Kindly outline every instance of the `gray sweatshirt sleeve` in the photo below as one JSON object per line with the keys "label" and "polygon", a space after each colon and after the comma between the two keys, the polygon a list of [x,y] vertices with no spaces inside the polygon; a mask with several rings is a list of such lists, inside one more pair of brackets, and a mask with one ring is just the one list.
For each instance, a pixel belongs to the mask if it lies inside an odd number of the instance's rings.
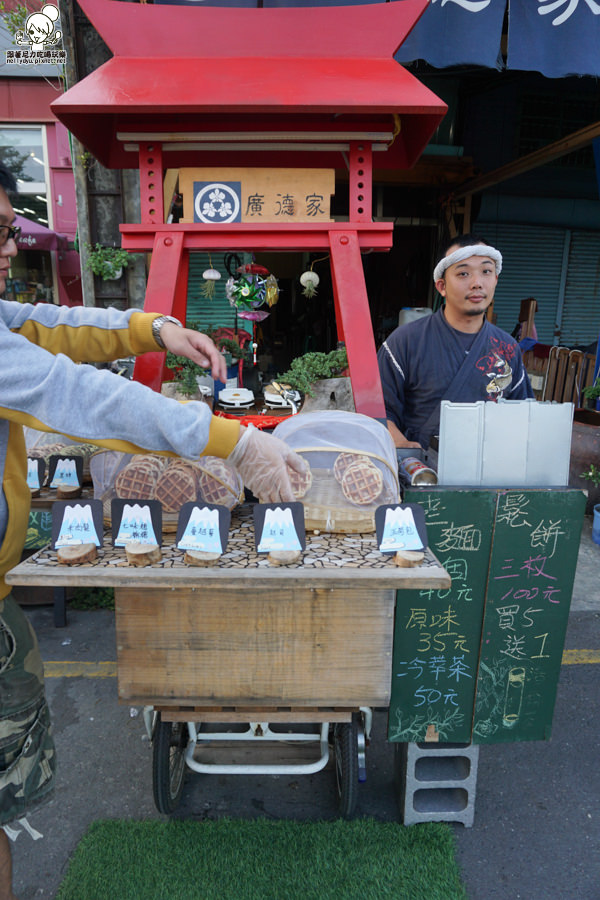
{"label": "gray sweatshirt sleeve", "polygon": [[[14,308],[22,305],[0,301],[3,307],[0,319],[0,417],[41,430],[58,432],[79,440],[94,442],[127,452],[149,451],[156,452],[170,452],[189,458],[199,457],[207,444],[212,414],[207,404],[200,402],[181,403],[164,397],[144,386],[86,364],[78,365],[61,353],[51,353],[10,329],[22,327],[27,316]],[[127,328],[129,314],[113,311],[111,326]],[[48,312],[70,323],[95,311],[78,311],[78,316],[61,313],[58,307],[58,313]],[[88,320],[94,329],[100,317],[90,316]]]}

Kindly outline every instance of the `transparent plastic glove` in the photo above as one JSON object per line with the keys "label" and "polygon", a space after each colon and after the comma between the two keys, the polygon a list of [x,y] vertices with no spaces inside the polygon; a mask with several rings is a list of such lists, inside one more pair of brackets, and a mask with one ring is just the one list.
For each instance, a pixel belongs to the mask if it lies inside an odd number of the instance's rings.
{"label": "transparent plastic glove", "polygon": [[289,477],[288,466],[302,474],[306,469],[306,462],[283,441],[249,425],[240,438],[233,451],[228,457],[228,461],[237,468],[246,487],[263,503],[278,502],[293,502],[295,499]]}

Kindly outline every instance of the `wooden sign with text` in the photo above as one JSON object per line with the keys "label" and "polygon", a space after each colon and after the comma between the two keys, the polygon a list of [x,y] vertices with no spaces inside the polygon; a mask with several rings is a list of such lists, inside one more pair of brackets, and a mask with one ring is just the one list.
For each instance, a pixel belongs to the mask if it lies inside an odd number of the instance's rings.
{"label": "wooden sign with text", "polygon": [[335,189],[335,174],[333,169],[251,168],[230,168],[213,169],[197,168],[183,168],[179,170],[179,191],[183,197],[183,223],[197,223],[223,225],[236,222],[249,223],[267,223],[330,222],[330,201]]}

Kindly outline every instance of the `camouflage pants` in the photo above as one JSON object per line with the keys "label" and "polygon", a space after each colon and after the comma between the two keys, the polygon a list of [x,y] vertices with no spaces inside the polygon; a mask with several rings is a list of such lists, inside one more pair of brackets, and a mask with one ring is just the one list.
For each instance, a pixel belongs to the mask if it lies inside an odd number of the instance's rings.
{"label": "camouflage pants", "polygon": [[0,604],[0,826],[24,815],[32,808],[47,797],[53,786],[55,767],[55,752],[49,713],[44,691],[43,667],[35,634],[30,624],[18,605],[9,594]]}

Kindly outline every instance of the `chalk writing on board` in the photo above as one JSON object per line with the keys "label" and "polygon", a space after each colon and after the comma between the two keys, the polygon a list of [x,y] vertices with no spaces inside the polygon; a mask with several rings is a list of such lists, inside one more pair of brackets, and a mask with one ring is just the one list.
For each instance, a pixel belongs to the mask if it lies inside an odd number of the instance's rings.
{"label": "chalk writing on board", "polygon": [[551,519],[547,524],[543,518],[531,532],[531,548],[543,547],[551,551],[548,556],[552,557],[555,554],[559,537],[565,534],[565,531],[560,529],[561,520],[554,522]]}
{"label": "chalk writing on board", "polygon": [[530,502],[526,494],[522,493],[511,493],[504,498],[504,502],[501,509],[497,511],[496,524],[505,524],[513,528],[530,527],[530,522],[526,520],[527,512],[527,508]]}
{"label": "chalk writing on board", "polygon": [[393,741],[423,741],[434,731],[439,742],[472,740],[478,743],[549,738],[585,502],[582,493],[575,490],[435,488],[408,489],[405,501],[419,504],[424,511],[431,549],[452,577],[450,589],[399,592],[395,624],[394,655],[388,738]]}
{"label": "chalk writing on board", "polygon": [[455,732],[465,726],[465,716],[459,707],[442,709],[438,711],[428,711],[424,714],[406,716],[399,706],[391,712],[389,726],[389,739],[393,741],[416,742],[423,740],[425,733],[430,726],[434,727],[440,741],[451,741]]}
{"label": "chalk writing on board", "polygon": [[455,551],[458,550],[468,552],[477,552],[481,546],[481,530],[477,528],[472,524],[466,525],[456,525],[452,523],[447,527],[442,529],[442,535],[437,545],[441,552]]}
{"label": "chalk writing on board", "polygon": [[[560,515],[546,514],[539,516],[539,498],[519,492],[511,492],[499,497],[496,521],[496,535],[502,537],[504,529],[522,529],[522,534],[517,544],[508,542],[508,538],[498,541],[497,552],[492,554],[486,615],[482,647],[481,674],[478,685],[476,712],[486,711],[486,715],[476,718],[473,734],[485,737],[493,735],[500,739],[502,732],[533,726],[543,699],[540,688],[550,675],[544,665],[559,655],[563,634],[561,628],[554,628],[552,608],[561,605],[562,579],[563,575],[559,550],[569,530]],[[513,551],[510,555],[501,550],[507,543]]]}

